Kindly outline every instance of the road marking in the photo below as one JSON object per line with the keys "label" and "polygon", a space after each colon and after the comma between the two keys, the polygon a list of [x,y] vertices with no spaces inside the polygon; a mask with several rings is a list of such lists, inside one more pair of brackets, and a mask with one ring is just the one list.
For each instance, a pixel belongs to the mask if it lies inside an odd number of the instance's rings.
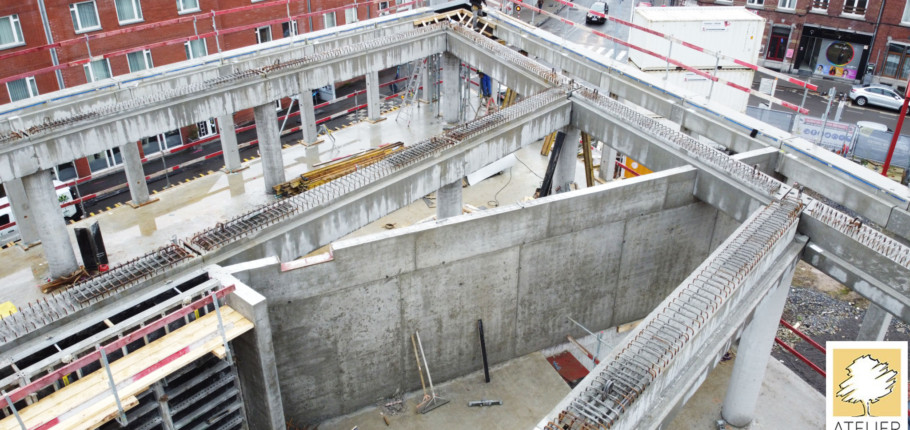
{"label": "road marking", "polygon": [[627,52],[628,51],[620,51],[617,56],[616,59],[617,61],[621,61],[625,56]]}

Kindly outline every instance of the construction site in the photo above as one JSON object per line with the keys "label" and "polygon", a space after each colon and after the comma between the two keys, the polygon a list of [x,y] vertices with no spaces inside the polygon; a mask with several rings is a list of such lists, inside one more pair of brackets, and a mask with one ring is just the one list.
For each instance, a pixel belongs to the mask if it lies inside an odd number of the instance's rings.
{"label": "construction site", "polygon": [[[391,14],[100,81],[4,105],[0,119],[0,175],[22,236],[21,244],[0,250],[0,301],[15,304],[0,320],[0,429],[243,429],[520,428],[554,430],[823,426],[825,398],[770,356],[797,262],[805,262],[871,302],[860,331],[865,340],[881,340],[892,319],[910,323],[910,188],[724,104],[737,92],[796,110],[802,109],[722,77],[717,70],[744,67],[777,79],[793,79],[652,29],[647,33],[670,46],[670,56],[586,27],[577,30],[627,50],[632,61],[617,61],[575,41],[532,26],[515,15],[512,3],[489,0],[481,15],[462,3],[420,2]],[[220,131],[224,169],[158,193],[150,193],[135,142],[179,127],[245,110],[254,109],[259,158],[241,161],[232,123]],[[119,146],[132,202],[98,216],[66,224],[49,168]],[[319,133],[311,97],[300,97],[300,143],[283,146],[274,101],[340,82],[366,78],[365,120],[340,130]],[[397,107],[382,111],[378,71],[408,64]],[[707,95],[670,84],[671,70],[702,76]],[[608,14],[608,24],[643,32],[645,27]],[[550,11],[516,1],[522,11],[560,20]],[[696,8],[692,19],[713,20],[712,8]],[[644,55],[656,58],[653,71],[633,63]],[[627,157],[650,172],[643,175],[616,157]],[[685,50],[696,50],[708,60],[692,59]],[[660,10],[639,13],[658,21]]]}

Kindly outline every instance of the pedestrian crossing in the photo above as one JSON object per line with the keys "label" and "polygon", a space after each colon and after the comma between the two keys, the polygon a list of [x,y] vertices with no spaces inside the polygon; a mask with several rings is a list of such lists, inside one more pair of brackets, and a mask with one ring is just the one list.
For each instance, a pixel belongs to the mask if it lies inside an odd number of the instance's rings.
{"label": "pedestrian crossing", "polygon": [[624,49],[617,52],[616,53],[614,48],[609,48],[605,46],[600,47],[594,51],[599,54],[613,59],[617,61],[623,61],[628,51]]}

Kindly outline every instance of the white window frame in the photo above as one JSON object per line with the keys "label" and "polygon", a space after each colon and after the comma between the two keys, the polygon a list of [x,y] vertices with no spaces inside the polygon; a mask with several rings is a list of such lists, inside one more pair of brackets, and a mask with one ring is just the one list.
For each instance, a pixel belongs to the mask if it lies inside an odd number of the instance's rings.
{"label": "white window frame", "polygon": [[905,1],[905,7],[901,20],[901,24],[906,25],[910,25],[910,0]]}
{"label": "white window frame", "polygon": [[11,31],[15,39],[13,42],[2,45],[0,45],[0,49],[5,49],[25,45],[24,36],[23,31],[22,33],[21,23],[18,17],[18,13],[6,16],[0,17],[0,19],[4,18],[8,18],[10,23]]}
{"label": "white window frame", "polygon": [[[323,14],[324,24],[324,28],[331,28],[337,26],[337,16],[335,11],[331,11],[333,12],[328,12]],[[329,25],[329,17],[331,16],[332,25]]]}
{"label": "white window frame", "polygon": [[218,128],[216,125],[214,117],[209,119],[202,121],[196,123],[197,129],[197,139],[201,139],[209,136],[218,134]]}
{"label": "white window frame", "polygon": [[[264,43],[273,40],[272,36],[271,25],[266,25],[268,26],[264,26],[256,28],[255,31],[257,43],[258,44]],[[266,30],[268,35],[268,40],[262,40],[261,36],[261,32],[262,30]]]}
{"label": "white window frame", "polygon": [[188,8],[184,9],[183,4],[184,0],[176,0],[178,15],[186,14],[194,12],[197,12],[201,10],[199,0],[194,0],[196,5],[195,8]]}
{"label": "white window frame", "polygon": [[747,0],[746,6],[749,7],[763,7],[764,5],[764,0]]}
{"label": "white window frame", "polygon": [[781,10],[790,11],[795,10],[796,0],[778,0],[778,9]]}
{"label": "white window frame", "polygon": [[[78,2],[70,4],[70,10],[73,21],[75,33],[79,34],[99,30],[102,28],[96,2],[93,0]],[[98,23],[95,27],[83,27],[79,17],[78,8],[79,4],[91,3],[94,10],[95,16]]]}
{"label": "white window frame", "polygon": [[[811,12],[816,13],[822,13],[826,14],[829,6],[830,6],[830,0],[812,0],[810,13]],[[825,5],[824,7],[820,7],[816,6],[816,3],[824,3]]]}
{"label": "white window frame", "polygon": [[348,9],[345,9],[345,24],[355,23],[359,21],[357,11],[356,4],[355,7],[352,7]]}
{"label": "white window frame", "polygon": [[[203,57],[208,55],[207,46],[205,39],[197,39],[197,40],[185,42],[185,52],[187,55],[187,59],[189,60]],[[205,51],[203,55],[199,56],[194,56],[191,42],[195,42],[200,40],[203,45]]]}
{"label": "white window frame", "polygon": [[[23,80],[25,81],[29,94],[29,95],[26,99],[29,98],[35,97],[39,95],[35,78],[32,76],[13,81],[12,82],[17,82]],[[6,85],[8,94],[12,103],[19,100],[13,100],[12,94],[10,90],[9,85],[11,82],[7,82]],[[20,99],[21,100],[26,100],[24,99]]]}
{"label": "white window frame", "polygon": [[[128,65],[131,73],[150,69],[154,67],[152,60],[151,52],[148,48],[147,50],[133,52],[127,54]],[[141,57],[146,67],[142,69],[137,70],[133,70],[132,66],[130,64],[129,60],[129,56],[134,54],[140,54]]]}
{"label": "white window frame", "polygon": [[92,61],[83,65],[84,70],[86,78],[88,83],[95,82],[100,78],[95,78],[94,74],[94,70],[92,66],[95,62],[103,61],[106,66],[109,77],[101,78],[100,79],[105,79],[109,78],[113,76],[110,65],[109,59],[103,58],[104,59]]}
{"label": "white window frame", "polygon": [[130,18],[124,20],[120,20],[120,11],[117,5],[117,0],[114,1],[116,13],[118,18],[118,23],[121,25],[130,24],[144,21],[144,18],[142,12],[140,0],[125,0],[130,2],[133,8],[134,16]]}
{"label": "white window frame", "polygon": [[381,3],[380,1],[378,8],[379,14],[380,16],[389,14],[390,2],[388,1],[382,1]]}
{"label": "white window frame", "polygon": [[847,12],[846,11],[848,7],[848,3],[852,4],[853,9],[855,10],[859,2],[864,0],[844,0],[844,6],[842,14],[849,17],[865,17],[865,11],[869,6],[869,1],[867,0],[864,2],[866,3],[862,14]]}
{"label": "white window frame", "polygon": [[284,30],[285,26],[288,26],[289,34],[283,37],[292,37],[298,35],[298,24],[296,20],[293,20],[282,23],[282,35],[284,35]]}

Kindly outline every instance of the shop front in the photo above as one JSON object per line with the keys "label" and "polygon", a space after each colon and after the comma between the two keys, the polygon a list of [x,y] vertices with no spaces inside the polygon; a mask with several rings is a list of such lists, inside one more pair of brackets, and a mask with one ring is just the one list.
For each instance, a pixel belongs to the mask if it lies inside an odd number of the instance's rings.
{"label": "shop front", "polygon": [[853,81],[861,80],[865,72],[865,68],[868,58],[872,35],[858,32],[846,32],[833,29],[804,25],[796,59],[796,67],[801,74],[809,74],[816,77],[825,77]]}

